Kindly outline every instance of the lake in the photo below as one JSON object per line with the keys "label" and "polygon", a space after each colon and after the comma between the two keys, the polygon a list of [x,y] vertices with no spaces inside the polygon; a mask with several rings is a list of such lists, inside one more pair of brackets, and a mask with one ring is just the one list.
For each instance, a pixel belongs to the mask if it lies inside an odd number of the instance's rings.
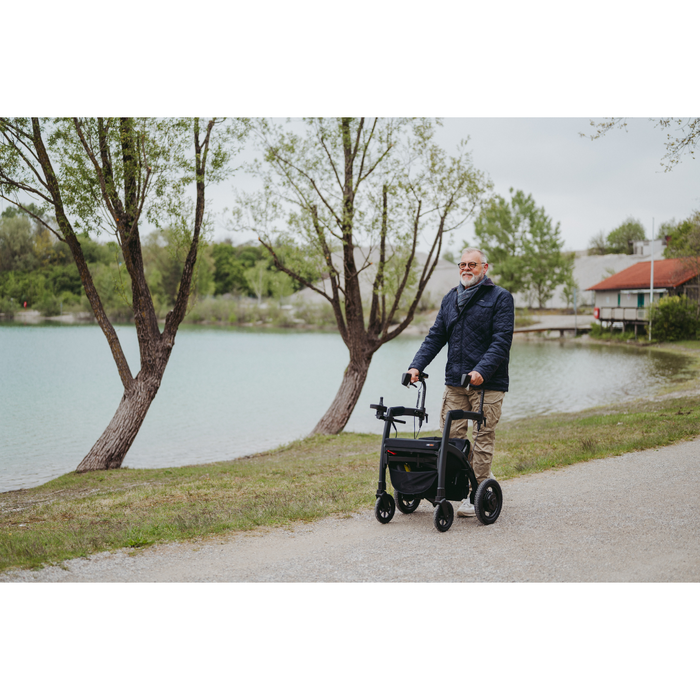
{"label": "lake", "polygon": [[[179,331],[163,384],[123,465],[135,468],[158,468],[225,460],[268,449],[307,435],[329,406],[339,386],[349,356],[338,334],[185,327]],[[0,333],[0,491],[35,486],[74,469],[107,426],[122,396],[122,387],[105,338],[97,326],[29,326],[1,324]],[[561,411],[575,411],[625,398],[643,395],[663,383],[679,379],[688,363],[685,358],[657,351],[562,342],[515,341],[510,364],[511,388],[504,401],[503,420]],[[401,386],[399,377],[407,368],[423,338],[401,336],[377,351],[366,384],[346,430],[379,433],[383,425],[368,407],[382,396],[387,405],[415,405],[417,391]],[[444,349],[429,368],[427,403],[430,434],[438,430],[446,353]],[[120,325],[116,329],[135,375],[138,367],[138,346],[134,328]]]}

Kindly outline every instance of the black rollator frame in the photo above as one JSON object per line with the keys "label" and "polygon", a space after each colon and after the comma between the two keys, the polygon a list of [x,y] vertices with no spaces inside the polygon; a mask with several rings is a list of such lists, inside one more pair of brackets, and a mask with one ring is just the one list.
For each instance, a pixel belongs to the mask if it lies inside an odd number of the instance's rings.
{"label": "black rollator frame", "polygon": [[[451,527],[454,517],[454,510],[451,501],[461,501],[469,497],[474,506],[477,519],[485,525],[495,522],[502,508],[502,494],[500,486],[494,478],[488,478],[478,485],[470,460],[473,450],[468,439],[449,438],[453,421],[465,419],[473,421],[476,426],[473,437],[475,445],[482,427],[486,422],[483,410],[485,390],[481,389],[479,411],[452,410],[447,412],[442,437],[417,437],[423,423],[429,421],[425,406],[427,374],[420,372],[418,381],[420,385],[416,407],[385,406],[381,396],[379,404],[369,406],[376,411],[376,418],[385,422],[383,431],[375,509],[375,516],[380,523],[386,524],[394,517],[396,506],[404,514],[414,513],[423,499],[434,505],[434,526],[443,533]],[[405,420],[398,419],[404,416],[412,416],[418,419],[418,431],[414,431],[414,439],[399,438],[396,423],[406,424]],[[407,387],[411,386],[411,373],[404,373],[400,382]],[[395,499],[387,490],[387,469],[395,492]],[[469,387],[469,373],[462,375],[461,386]],[[396,434],[395,438],[390,437],[392,427]]]}

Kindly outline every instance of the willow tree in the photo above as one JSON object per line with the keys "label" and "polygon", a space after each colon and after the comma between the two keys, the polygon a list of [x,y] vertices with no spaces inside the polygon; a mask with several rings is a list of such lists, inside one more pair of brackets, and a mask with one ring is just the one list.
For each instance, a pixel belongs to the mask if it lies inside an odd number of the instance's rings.
{"label": "willow tree", "polygon": [[[490,185],[485,176],[474,168],[464,140],[450,156],[435,143],[437,122],[424,119],[386,119],[342,118],[304,120],[301,130],[261,120],[254,129],[265,159],[254,166],[254,172],[262,179],[259,193],[242,198],[239,214],[271,254],[277,268],[330,303],[341,336],[349,351],[349,362],[334,401],[311,434],[336,434],[344,428],[359,398],[374,354],[381,346],[400,335],[411,322],[446,241],[476,210]],[[419,246],[428,252],[419,264]],[[370,277],[363,287],[361,279]]]}
{"label": "willow tree", "polygon": [[[139,430],[159,388],[174,345],[177,330],[186,313],[200,247],[206,227],[205,202],[206,185],[228,175],[230,159],[246,129],[245,121],[224,123],[220,120],[180,119],[165,120],[124,118],[22,119],[0,117],[0,197],[26,212],[68,245],[77,266],[85,293],[100,327],[108,343],[123,387],[123,396],[109,425],[76,469],[80,472],[120,467]],[[83,235],[93,236],[103,231],[114,236],[122,251],[128,282],[124,291],[130,299],[140,353],[140,367],[135,375],[128,363],[118,337],[105,312],[80,244]],[[175,302],[167,314],[162,332],[145,275],[140,232],[145,222],[157,227],[169,226],[176,233],[184,265]],[[32,199],[39,208],[27,205]]]}

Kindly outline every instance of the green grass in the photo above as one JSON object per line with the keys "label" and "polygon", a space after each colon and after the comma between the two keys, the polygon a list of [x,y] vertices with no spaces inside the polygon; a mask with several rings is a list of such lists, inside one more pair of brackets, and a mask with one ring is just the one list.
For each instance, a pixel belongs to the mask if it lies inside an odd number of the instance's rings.
{"label": "green grass", "polygon": [[[125,469],[80,475],[68,474],[36,488],[0,493],[0,570],[17,567],[32,567],[107,550],[129,547],[136,551],[153,543],[185,540],[262,527],[289,526],[335,514],[347,514],[372,508],[377,482],[380,436],[347,433],[336,436],[306,438],[273,451],[241,459],[199,466],[152,470]],[[501,480],[593,459],[669,444],[700,435],[700,396],[671,400],[642,402],[610,408],[506,422],[499,424],[493,470],[496,477]]]}
{"label": "green grass", "polygon": [[633,451],[653,448],[692,438],[700,434],[700,396],[660,401],[640,401],[613,409],[594,409],[574,414],[559,414],[507,423],[499,426],[493,470],[496,478],[505,479],[529,472],[538,472],[596,458],[613,456]]}

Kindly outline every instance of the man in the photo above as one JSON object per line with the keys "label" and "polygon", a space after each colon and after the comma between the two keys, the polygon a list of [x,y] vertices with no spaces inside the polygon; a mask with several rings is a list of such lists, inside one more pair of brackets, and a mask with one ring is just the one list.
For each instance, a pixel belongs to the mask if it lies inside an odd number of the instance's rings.
{"label": "man", "polygon": [[[489,478],[495,443],[495,428],[500,418],[503,399],[509,385],[508,366],[514,323],[514,302],[510,292],[494,284],[486,275],[488,263],[484,254],[478,249],[468,248],[463,251],[459,265],[461,283],[445,295],[435,322],[413,360],[409,371],[412,382],[416,382],[420,372],[426,368],[447,342],[448,346],[445,386],[439,428],[444,429],[446,412],[456,409],[479,411],[481,388],[485,389],[484,412],[486,420],[478,434],[478,439],[472,454],[472,464],[478,484]],[[452,423],[450,437],[466,437],[468,420],[459,420]],[[457,510],[457,516],[475,516],[474,503],[466,498]],[[480,387],[478,391],[461,387],[461,376],[469,373],[471,386]]]}

